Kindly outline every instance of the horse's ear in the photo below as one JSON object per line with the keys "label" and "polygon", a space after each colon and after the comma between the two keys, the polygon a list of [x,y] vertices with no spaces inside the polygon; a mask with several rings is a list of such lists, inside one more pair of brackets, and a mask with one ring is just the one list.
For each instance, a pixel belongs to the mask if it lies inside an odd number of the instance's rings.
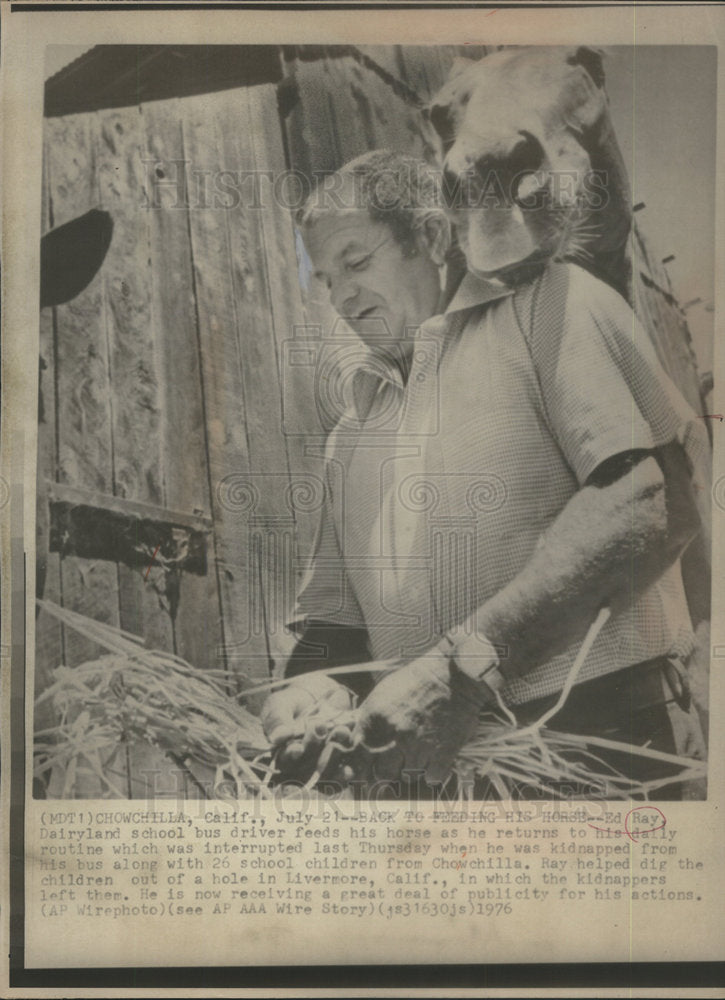
{"label": "horse's ear", "polygon": [[471,65],[480,60],[474,60],[461,56],[455,56],[451,65],[446,82],[449,82],[466,71],[470,69]]}
{"label": "horse's ear", "polygon": [[580,46],[567,58],[567,62],[572,65],[580,65],[587,71],[595,85],[599,88],[603,88],[605,83],[605,75],[603,66],[604,52],[602,49],[585,46]]}
{"label": "horse's ear", "polygon": [[446,80],[428,103],[421,108],[424,119],[432,124],[438,132],[435,119],[437,110],[441,107],[447,107],[453,96],[460,90],[456,81],[472,68],[480,60],[474,60],[461,56],[455,56],[453,60]]}

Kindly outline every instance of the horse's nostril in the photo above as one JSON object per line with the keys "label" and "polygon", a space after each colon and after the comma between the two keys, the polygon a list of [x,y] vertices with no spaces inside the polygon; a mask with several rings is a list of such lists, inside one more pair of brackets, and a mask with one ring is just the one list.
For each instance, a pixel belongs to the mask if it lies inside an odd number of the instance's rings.
{"label": "horse's nostril", "polygon": [[534,135],[526,131],[521,131],[509,157],[513,174],[527,172],[534,173],[540,169],[544,162],[545,158],[544,150],[541,144]]}

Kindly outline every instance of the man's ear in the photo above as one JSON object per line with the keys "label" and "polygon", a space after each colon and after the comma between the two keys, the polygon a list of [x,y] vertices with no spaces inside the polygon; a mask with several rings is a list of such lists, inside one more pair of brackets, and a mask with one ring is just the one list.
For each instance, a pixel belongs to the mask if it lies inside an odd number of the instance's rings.
{"label": "man's ear", "polygon": [[425,218],[418,232],[417,237],[420,249],[426,253],[436,265],[441,266],[445,261],[446,255],[451,244],[451,230],[449,221],[441,211],[433,211]]}

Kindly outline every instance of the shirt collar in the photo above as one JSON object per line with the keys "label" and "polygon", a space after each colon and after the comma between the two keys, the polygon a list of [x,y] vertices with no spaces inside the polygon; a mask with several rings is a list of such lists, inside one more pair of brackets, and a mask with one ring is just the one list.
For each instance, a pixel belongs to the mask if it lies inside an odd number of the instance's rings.
{"label": "shirt collar", "polygon": [[489,281],[471,273],[467,272],[445,312],[446,316],[478,307],[485,304],[511,296],[515,290],[511,287]]}
{"label": "shirt collar", "polygon": [[[443,315],[434,316],[421,325],[420,332],[424,335],[444,334],[447,327],[446,318],[456,313],[463,312],[508,297],[513,294],[514,289],[504,285],[488,281],[480,277],[467,272]],[[378,384],[382,381],[389,382],[401,391],[406,387],[400,369],[391,356],[383,352],[377,353],[370,351],[365,358],[361,360],[354,378],[357,384],[355,396],[361,399],[360,392],[369,394],[371,390],[369,380]],[[363,389],[363,382],[369,383],[367,390]]]}

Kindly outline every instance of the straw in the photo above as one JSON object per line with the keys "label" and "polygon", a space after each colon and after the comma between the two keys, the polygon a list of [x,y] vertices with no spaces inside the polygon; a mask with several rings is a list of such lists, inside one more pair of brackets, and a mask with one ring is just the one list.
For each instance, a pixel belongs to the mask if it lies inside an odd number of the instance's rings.
{"label": "straw", "polygon": [[[191,759],[216,770],[211,795],[230,781],[238,797],[269,797],[271,780],[278,774],[270,745],[258,718],[238,703],[240,698],[276,690],[290,683],[290,679],[271,680],[239,692],[231,690],[234,679],[222,671],[200,671],[173,654],[146,649],[138,636],[42,600],[40,607],[108,652],[99,658],[74,667],[58,666],[50,686],[36,699],[36,705],[51,700],[58,716],[58,725],[36,732],[36,774],[41,775],[60,767],[64,777],[64,797],[71,797],[81,774],[88,770],[99,779],[106,795],[125,797],[108,775],[109,766],[124,746],[143,741],[159,749],[177,764]],[[556,704],[533,723],[520,728],[511,709],[499,701],[499,713],[483,716],[472,740],[460,752],[453,768],[463,786],[472,777],[487,780],[499,798],[511,798],[523,782],[555,798],[564,797],[557,785],[575,782],[602,790],[600,797],[625,799],[635,796],[646,797],[672,783],[702,778],[706,772],[706,763],[600,737],[551,731],[546,724],[563,707],[590,651],[610,613],[606,607],[599,612],[587,632]],[[674,774],[645,781],[634,780],[620,773],[593,750],[617,753],[670,766]],[[385,672],[399,665],[398,661],[384,660],[323,670],[329,677],[362,672]],[[348,750],[330,739],[306,787],[310,791],[321,779],[333,750]],[[314,711],[300,724],[313,726],[317,720]]]}

